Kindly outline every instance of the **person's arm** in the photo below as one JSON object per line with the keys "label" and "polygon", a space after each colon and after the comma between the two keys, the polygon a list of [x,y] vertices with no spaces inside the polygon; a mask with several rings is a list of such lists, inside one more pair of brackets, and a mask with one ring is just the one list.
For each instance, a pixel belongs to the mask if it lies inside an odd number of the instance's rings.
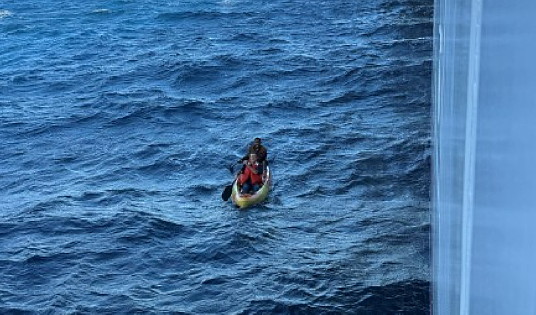
{"label": "person's arm", "polygon": [[263,173],[264,168],[262,163],[259,163],[256,168],[256,173],[254,174],[262,175]]}
{"label": "person's arm", "polygon": [[254,167],[248,162],[246,167],[253,173],[257,175],[263,174],[262,173],[263,169],[262,164],[260,164]]}
{"label": "person's arm", "polygon": [[264,147],[260,150],[261,158],[260,160],[264,162],[267,158],[267,149]]}

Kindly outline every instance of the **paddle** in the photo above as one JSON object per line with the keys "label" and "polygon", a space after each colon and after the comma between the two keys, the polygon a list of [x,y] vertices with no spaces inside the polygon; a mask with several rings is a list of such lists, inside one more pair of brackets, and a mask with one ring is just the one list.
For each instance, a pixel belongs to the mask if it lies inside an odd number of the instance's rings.
{"label": "paddle", "polygon": [[222,199],[225,201],[227,201],[231,195],[232,193],[232,188],[236,179],[232,182],[232,184],[225,187],[222,193]]}
{"label": "paddle", "polygon": [[[231,195],[232,193],[232,188],[236,180],[236,176],[235,178],[231,184],[226,186],[223,191],[222,194],[222,199],[225,201],[227,201]],[[235,163],[234,163],[229,166],[231,173],[234,173],[234,166],[239,163],[243,163],[240,161]]]}

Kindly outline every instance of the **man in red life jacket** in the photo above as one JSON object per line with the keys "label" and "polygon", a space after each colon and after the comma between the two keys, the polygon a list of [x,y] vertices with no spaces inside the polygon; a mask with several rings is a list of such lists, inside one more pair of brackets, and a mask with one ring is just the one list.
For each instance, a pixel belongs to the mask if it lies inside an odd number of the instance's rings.
{"label": "man in red life jacket", "polygon": [[253,153],[249,155],[249,158],[245,164],[244,168],[241,174],[240,173],[238,179],[238,183],[242,188],[240,193],[249,193],[253,189],[253,193],[259,190],[263,183],[262,178],[263,169],[263,165],[257,161],[257,155]]}

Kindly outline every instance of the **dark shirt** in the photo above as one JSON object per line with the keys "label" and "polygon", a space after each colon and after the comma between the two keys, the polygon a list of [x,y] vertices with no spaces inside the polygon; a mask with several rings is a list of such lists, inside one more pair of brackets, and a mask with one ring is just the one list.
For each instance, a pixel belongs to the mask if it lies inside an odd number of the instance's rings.
{"label": "dark shirt", "polygon": [[257,175],[262,175],[263,171],[263,167],[261,163],[256,164],[258,165],[254,165],[251,167],[257,171]]}
{"label": "dark shirt", "polygon": [[257,156],[257,160],[260,164],[261,163],[266,160],[267,156],[267,151],[265,147],[261,145],[256,146],[254,145],[253,145],[249,147],[248,152],[242,159],[242,161],[247,160],[249,159],[249,155],[252,154],[256,154]]}

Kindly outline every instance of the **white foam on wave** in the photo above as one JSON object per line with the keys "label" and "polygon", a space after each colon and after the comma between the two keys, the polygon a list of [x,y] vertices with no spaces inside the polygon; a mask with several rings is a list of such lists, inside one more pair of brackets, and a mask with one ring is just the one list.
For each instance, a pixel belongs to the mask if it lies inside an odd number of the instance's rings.
{"label": "white foam on wave", "polygon": [[93,10],[93,13],[110,13],[112,12],[108,9],[107,9],[101,8],[103,9],[99,9]]}
{"label": "white foam on wave", "polygon": [[220,4],[223,5],[231,5],[235,4],[236,1],[234,0],[224,0],[220,1]]}
{"label": "white foam on wave", "polygon": [[0,19],[11,16],[12,15],[14,14],[11,11],[7,10],[1,10],[0,8]]}

